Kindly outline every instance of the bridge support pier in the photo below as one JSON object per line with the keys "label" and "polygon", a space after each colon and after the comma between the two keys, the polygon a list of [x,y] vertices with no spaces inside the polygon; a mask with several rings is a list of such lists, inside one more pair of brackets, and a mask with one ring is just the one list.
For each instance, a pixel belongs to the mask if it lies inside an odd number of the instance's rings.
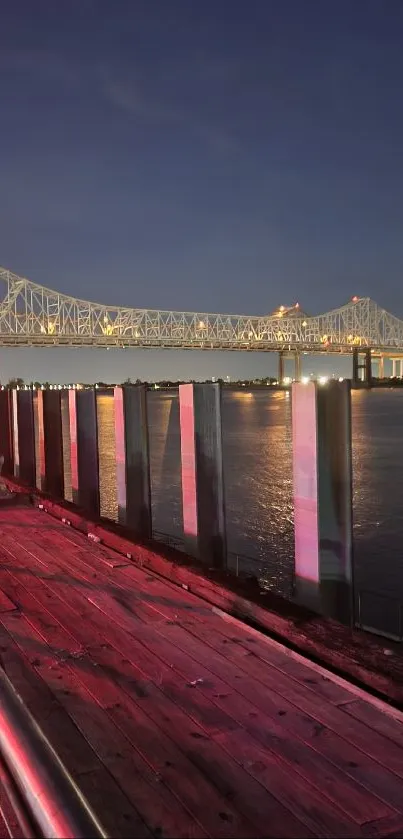
{"label": "bridge support pier", "polygon": [[152,534],[151,491],[149,443],[147,408],[147,394],[145,384],[129,387],[115,387],[114,392],[115,426],[118,508],[118,520],[136,533],[141,538],[150,539]]}
{"label": "bridge support pier", "polygon": [[372,382],[372,362],[371,349],[367,348],[363,350],[358,348],[353,350],[353,377],[352,375],[353,386],[364,385],[371,388]]}
{"label": "bridge support pier", "polygon": [[392,364],[392,376],[395,377],[402,378],[403,374],[403,359],[401,358],[393,358],[392,360],[391,358]]}
{"label": "bridge support pier", "polygon": [[285,358],[284,354],[281,350],[278,355],[278,384],[280,385],[282,384],[284,379],[285,365]]}
{"label": "bridge support pier", "polygon": [[302,363],[301,353],[297,351],[294,353],[287,353],[280,350],[278,360],[279,361],[278,368],[278,383],[281,384],[283,383],[285,376],[285,366],[287,358],[294,361],[294,378],[297,382],[301,379]]}
{"label": "bridge support pier", "polygon": [[378,359],[378,378],[380,379],[384,379],[385,377],[384,361],[384,357],[382,354]]}
{"label": "bridge support pier", "polygon": [[225,568],[227,563],[226,527],[223,470],[221,415],[221,386],[217,384],[183,384],[179,388],[183,523],[186,546],[190,553],[195,554],[205,563],[216,568]]}
{"label": "bridge support pier", "polygon": [[306,385],[295,383],[292,389],[293,465],[295,540],[295,598],[300,604],[347,624],[353,622],[352,537],[352,468],[351,445],[351,405],[350,382],[330,382],[325,388],[311,382]]}
{"label": "bridge support pier", "polygon": [[95,517],[99,518],[100,510],[99,469],[98,444],[98,432],[96,398],[95,388],[82,390],[69,390],[69,399],[70,452],[72,497],[73,502]]}

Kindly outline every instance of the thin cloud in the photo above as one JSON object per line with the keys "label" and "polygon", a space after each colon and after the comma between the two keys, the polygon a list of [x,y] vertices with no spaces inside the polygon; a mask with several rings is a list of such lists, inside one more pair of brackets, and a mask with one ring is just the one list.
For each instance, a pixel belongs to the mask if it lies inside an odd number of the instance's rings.
{"label": "thin cloud", "polygon": [[225,153],[236,152],[239,148],[239,144],[235,137],[214,124],[201,120],[193,113],[181,108],[166,104],[151,96],[146,96],[139,86],[131,83],[125,83],[106,77],[103,81],[103,92],[106,97],[113,105],[131,116],[150,123],[181,126],[197,136],[204,141],[206,145],[218,152]]}
{"label": "thin cloud", "polygon": [[148,99],[137,89],[135,85],[127,85],[110,80],[106,80],[103,89],[105,95],[113,104],[130,115],[154,122],[182,122],[183,115],[179,110],[155,101]]}

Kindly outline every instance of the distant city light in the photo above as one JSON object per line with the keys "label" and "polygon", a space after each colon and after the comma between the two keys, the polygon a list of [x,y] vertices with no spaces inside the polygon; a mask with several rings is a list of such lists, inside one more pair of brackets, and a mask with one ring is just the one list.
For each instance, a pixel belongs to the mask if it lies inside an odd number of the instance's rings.
{"label": "distant city light", "polygon": [[324,376],[323,376],[319,378],[319,384],[323,385],[327,384],[328,380],[328,377]]}
{"label": "distant city light", "polygon": [[291,378],[289,377],[284,377],[283,380],[283,384],[285,385],[289,385],[291,382]]}
{"label": "distant city light", "polygon": [[305,384],[309,383],[310,380],[309,377],[305,376],[304,375],[301,379],[301,383]]}

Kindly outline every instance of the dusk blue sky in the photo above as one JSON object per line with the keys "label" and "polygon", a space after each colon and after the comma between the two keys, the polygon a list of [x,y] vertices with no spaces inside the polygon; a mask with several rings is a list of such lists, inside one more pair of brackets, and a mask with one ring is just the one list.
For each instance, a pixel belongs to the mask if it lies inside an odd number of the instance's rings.
{"label": "dusk blue sky", "polygon": [[[399,0],[202,0],[68,0],[3,0],[1,7],[0,92],[0,183],[0,264],[57,290],[102,302],[143,307],[263,314],[297,299],[312,314],[341,305],[354,294],[369,295],[392,312],[403,316],[403,3]],[[258,375],[273,371],[274,357],[260,355],[141,352],[0,350],[0,381],[12,375],[56,380],[139,377],[153,379],[165,376]]]}

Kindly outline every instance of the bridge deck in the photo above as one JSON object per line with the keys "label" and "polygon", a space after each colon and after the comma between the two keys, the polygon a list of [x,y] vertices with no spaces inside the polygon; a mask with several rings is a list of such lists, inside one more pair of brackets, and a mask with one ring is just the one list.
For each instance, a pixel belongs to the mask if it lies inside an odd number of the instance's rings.
{"label": "bridge deck", "polygon": [[112,836],[211,837],[403,836],[403,725],[362,697],[346,684],[325,678],[320,672],[236,621],[223,619],[199,598],[140,568],[29,506],[0,509],[0,654],[6,671]]}

